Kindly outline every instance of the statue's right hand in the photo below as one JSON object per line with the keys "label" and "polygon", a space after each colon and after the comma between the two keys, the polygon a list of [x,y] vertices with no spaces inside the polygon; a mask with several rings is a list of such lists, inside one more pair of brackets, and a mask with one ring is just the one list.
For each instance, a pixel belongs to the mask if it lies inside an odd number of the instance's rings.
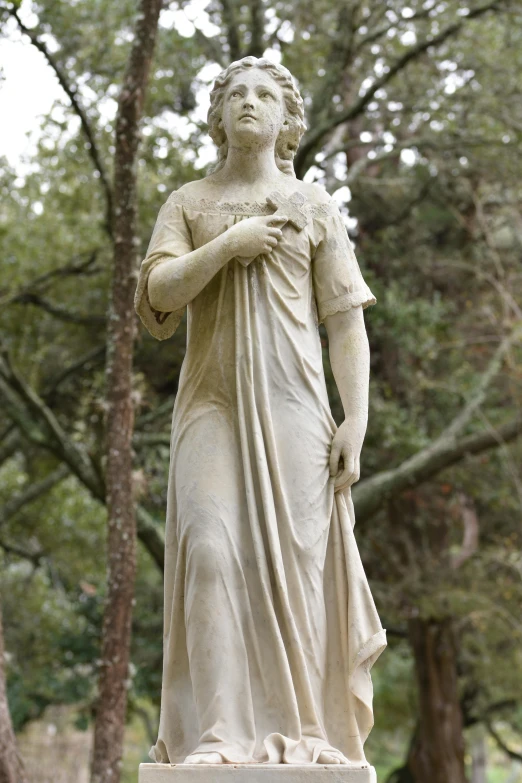
{"label": "statue's right hand", "polygon": [[268,254],[274,250],[282,236],[281,226],[288,221],[284,216],[272,216],[251,217],[237,223],[227,231],[227,238],[232,255],[241,258],[254,258],[261,254]]}

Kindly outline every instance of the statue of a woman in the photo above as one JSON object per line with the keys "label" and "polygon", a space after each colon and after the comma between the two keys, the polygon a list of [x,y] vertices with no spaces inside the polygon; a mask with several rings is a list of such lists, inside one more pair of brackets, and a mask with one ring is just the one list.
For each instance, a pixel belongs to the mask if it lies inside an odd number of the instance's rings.
{"label": "statue of a woman", "polygon": [[[295,180],[292,161],[304,129],[302,100],[288,70],[263,59],[247,57],[230,65],[217,79],[211,97],[208,129],[219,150],[215,172],[174,192],[161,209],[139,279],[135,307],[148,330],[160,340],[172,335],[188,305],[188,339],[173,415],[166,537],[164,659],[159,737],[150,754],[157,763],[196,763],[346,764],[366,767],[363,745],[373,723],[370,669],[386,643],[354,540],[350,485],[359,478],[359,458],[367,422],[369,355],[362,310],[376,301],[363,279],[339,211],[322,187]],[[344,407],[345,422],[337,429],[331,415],[325,382],[318,325],[323,320],[328,331],[332,369]]]}

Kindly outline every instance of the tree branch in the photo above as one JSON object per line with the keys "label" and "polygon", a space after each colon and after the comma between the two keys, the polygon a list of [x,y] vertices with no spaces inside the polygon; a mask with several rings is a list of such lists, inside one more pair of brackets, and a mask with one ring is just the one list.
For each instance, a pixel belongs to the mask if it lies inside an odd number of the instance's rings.
{"label": "tree branch", "polygon": [[431,47],[438,46],[459,32],[469,20],[477,18],[491,10],[497,9],[501,4],[502,0],[490,0],[490,1],[470,11],[467,16],[463,17],[442,29],[439,33],[424,40],[409,48],[403,55],[390,65],[388,71],[374,81],[372,85],[350,107],[330,117],[306,135],[295,158],[295,167],[298,177],[304,172],[308,160],[319,145],[323,137],[339,125],[353,119],[362,113],[378,91],[389,82],[411,62],[417,60]]}
{"label": "tree branch", "polygon": [[[105,504],[105,486],[103,478],[97,474],[88,454],[78,445],[69,440],[52,412],[41,398],[16,374],[4,359],[0,359],[0,394],[4,399],[6,412],[18,427],[23,436],[30,442],[51,453],[66,464],[70,470],[97,500]],[[164,569],[164,541],[162,533],[149,513],[138,504],[137,511],[137,532],[139,538],[160,570]]]}
{"label": "tree branch", "polygon": [[171,435],[167,432],[135,432],[133,438],[133,445],[138,448],[148,446],[157,446],[159,445],[169,447],[170,445]]}
{"label": "tree branch", "polygon": [[24,435],[32,442],[52,452],[68,465],[71,470],[98,500],[104,497],[104,489],[103,482],[87,452],[78,444],[70,440],[51,410],[10,365],[6,353],[0,360],[0,393],[4,398],[8,413]]}
{"label": "tree branch", "polygon": [[0,305],[6,306],[17,301],[19,298],[31,293],[36,289],[45,290],[56,278],[73,276],[78,275],[91,275],[96,274],[101,270],[93,265],[96,260],[97,255],[97,251],[93,251],[86,260],[79,263],[71,262],[55,269],[49,271],[35,278],[24,286],[14,294],[6,293],[0,298]]}
{"label": "tree branch", "polygon": [[490,722],[486,722],[486,727],[489,734],[494,739],[498,746],[509,758],[522,763],[522,753],[517,752],[509,748],[503,740]]}
{"label": "tree branch", "polygon": [[106,346],[102,345],[93,349],[82,356],[77,360],[68,365],[60,374],[53,379],[45,389],[44,398],[48,403],[58,389],[70,376],[74,375],[80,370],[92,368],[103,361],[106,353]]}
{"label": "tree branch", "polygon": [[358,520],[362,521],[369,518],[379,510],[390,496],[409,488],[415,487],[434,477],[443,470],[457,463],[468,455],[478,454],[516,439],[522,434],[522,416],[498,427],[494,432],[489,431],[465,437],[459,440],[454,436],[449,437],[444,434],[435,443],[408,459],[395,469],[380,472],[373,478],[364,480],[353,488],[353,497]]}
{"label": "tree branch", "polygon": [[65,464],[62,464],[43,479],[34,483],[30,483],[26,489],[10,498],[0,510],[0,527],[5,524],[17,513],[25,506],[49,491],[69,475],[69,470]]}
{"label": "tree branch", "polygon": [[147,425],[156,421],[160,418],[166,415],[172,416],[172,413],[175,400],[175,396],[173,396],[168,398],[163,402],[152,410],[141,415],[136,422],[136,428],[140,429]]}
{"label": "tree branch", "polygon": [[500,344],[493,355],[487,368],[476,386],[474,394],[462,410],[432,444],[406,460],[395,469],[380,472],[375,476],[362,482],[354,488],[353,495],[359,520],[366,519],[376,512],[390,495],[418,485],[431,478],[447,467],[459,461],[467,454],[476,454],[517,437],[522,431],[522,417],[518,417],[495,430],[458,439],[465,428],[485,399],[490,384],[500,371],[504,357],[511,346],[522,334],[521,329],[517,326]]}
{"label": "tree branch", "polygon": [[143,506],[138,505],[136,511],[138,537],[147,550],[154,561],[162,572],[164,569],[164,560],[165,542],[162,534],[157,524],[150,513],[143,507]]}
{"label": "tree branch", "polygon": [[20,447],[20,436],[17,428],[11,423],[8,431],[4,433],[0,447],[0,466],[17,452]]}
{"label": "tree branch", "polygon": [[23,559],[25,559],[31,562],[35,568],[38,567],[45,554],[42,550],[35,552],[22,548],[15,544],[12,544],[0,538],[0,548],[4,550],[7,554],[11,554]]}
{"label": "tree branch", "polygon": [[16,21],[22,33],[26,34],[34,46],[42,53],[57,77],[60,85],[70,100],[73,109],[79,118],[83,132],[87,140],[88,146],[88,152],[95,168],[99,174],[106,201],[106,229],[109,235],[112,236],[112,191],[106,171],[94,137],[87,114],[80,102],[76,88],[70,85],[61,67],[44,42],[40,40],[34,29],[27,28],[20,18],[17,8],[8,8],[9,13]]}
{"label": "tree branch", "polygon": [[25,305],[29,304],[40,308],[52,316],[64,322],[91,327],[95,325],[105,325],[107,318],[103,315],[84,315],[72,312],[60,305],[55,305],[38,295],[33,293],[21,294],[12,301],[15,304]]}

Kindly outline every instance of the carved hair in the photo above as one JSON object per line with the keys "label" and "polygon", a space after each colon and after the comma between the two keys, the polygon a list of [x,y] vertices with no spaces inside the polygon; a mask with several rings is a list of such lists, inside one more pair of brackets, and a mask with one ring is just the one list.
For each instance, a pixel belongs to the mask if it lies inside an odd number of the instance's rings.
{"label": "carved hair", "polygon": [[228,152],[228,143],[225,132],[221,123],[224,97],[226,90],[234,76],[239,72],[253,68],[264,69],[282,89],[285,105],[285,123],[276,142],[275,149],[276,166],[284,173],[294,177],[293,159],[297,151],[301,137],[306,129],[304,122],[304,106],[303,101],[290,72],[284,66],[275,64],[266,59],[249,56],[232,63],[216,77],[210,97],[210,106],[207,118],[210,136],[218,148],[218,159],[213,171],[219,171],[225,164]]}

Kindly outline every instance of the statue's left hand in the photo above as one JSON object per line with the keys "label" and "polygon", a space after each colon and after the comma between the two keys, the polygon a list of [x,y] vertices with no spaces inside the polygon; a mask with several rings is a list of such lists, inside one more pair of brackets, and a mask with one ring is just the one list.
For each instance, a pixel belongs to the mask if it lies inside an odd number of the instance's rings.
{"label": "statue's left hand", "polygon": [[359,480],[360,474],[360,455],[366,427],[362,427],[358,421],[346,419],[341,425],[333,438],[330,455],[330,477],[335,477],[334,488],[336,492],[344,490]]}

